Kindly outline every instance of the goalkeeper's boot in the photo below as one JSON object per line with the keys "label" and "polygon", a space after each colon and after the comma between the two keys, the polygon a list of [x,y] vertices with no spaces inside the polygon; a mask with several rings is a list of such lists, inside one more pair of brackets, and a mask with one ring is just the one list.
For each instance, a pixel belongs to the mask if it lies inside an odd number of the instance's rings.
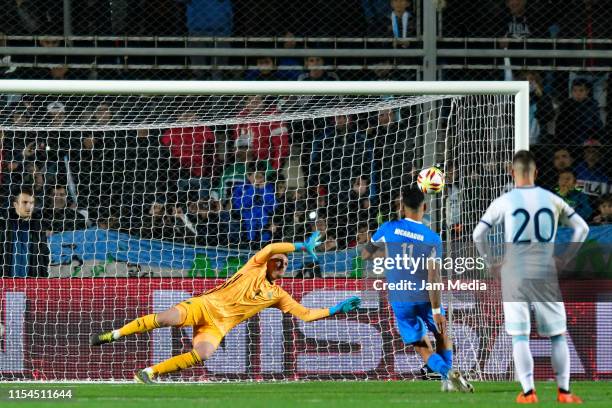
{"label": "goalkeeper's boot", "polygon": [[92,334],[90,338],[90,345],[93,346],[98,346],[107,343],[111,343],[115,341],[112,330],[108,332],[100,333],[96,334]]}
{"label": "goalkeeper's boot", "polygon": [[516,401],[517,403],[522,404],[529,404],[538,403],[538,398],[534,389],[532,391],[526,394],[522,392],[517,396]]}
{"label": "goalkeeper's boot", "polygon": [[459,371],[455,369],[451,369],[448,373],[448,377],[452,384],[454,388],[458,391],[465,393],[473,393],[474,389],[472,385],[465,379]]}
{"label": "goalkeeper's boot", "polygon": [[142,369],[142,370],[137,371],[134,376],[134,380],[139,383],[144,384],[155,384],[155,381],[153,381],[153,376],[146,371],[146,370]]}
{"label": "goalkeeper's boot", "polygon": [[581,398],[571,393],[567,392],[563,392],[559,390],[558,389],[557,402],[562,403],[569,403],[582,404],[583,402]]}

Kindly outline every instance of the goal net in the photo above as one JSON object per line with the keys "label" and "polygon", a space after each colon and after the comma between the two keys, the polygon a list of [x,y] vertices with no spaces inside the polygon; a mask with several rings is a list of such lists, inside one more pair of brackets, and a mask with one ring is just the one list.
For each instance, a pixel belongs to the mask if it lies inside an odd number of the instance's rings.
{"label": "goal net", "polygon": [[[430,198],[425,222],[442,235],[448,257],[476,256],[470,232],[489,203],[509,186],[508,164],[515,149],[515,94],[467,94],[427,95],[310,92],[207,95],[205,89],[198,95],[143,95],[142,88],[114,95],[101,85],[100,91],[32,93],[1,90],[0,127],[2,134],[2,277],[0,281],[0,380],[131,380],[134,371],[191,349],[191,329],[160,329],[98,348],[89,347],[89,334],[119,327],[138,316],[159,311],[217,285],[241,267],[251,255],[270,242],[299,242],[316,230],[324,237],[318,264],[304,254],[291,255],[288,271],[279,284],[306,307],[329,307],[348,296],[359,295],[364,299],[358,313],[307,323],[270,308],[231,330],[213,357],[202,366],[167,377],[171,380],[413,379],[427,376],[417,354],[400,340],[385,290],[376,290],[376,276],[358,254],[381,223],[399,217],[398,197],[402,187],[414,183],[421,167],[436,164],[446,172],[447,187],[443,193]],[[511,379],[511,345],[503,331],[499,294],[493,284],[488,291],[447,291],[443,295],[455,344],[455,365],[475,379]],[[460,279],[484,278],[479,271],[467,267]],[[33,192],[31,218],[21,196]]]}

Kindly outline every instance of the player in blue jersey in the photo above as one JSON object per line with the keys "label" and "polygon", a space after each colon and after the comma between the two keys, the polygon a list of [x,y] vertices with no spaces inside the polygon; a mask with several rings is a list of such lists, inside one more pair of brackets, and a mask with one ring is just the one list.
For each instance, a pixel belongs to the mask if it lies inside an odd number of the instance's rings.
{"label": "player in blue jersey", "polygon": [[[442,242],[440,236],[422,223],[425,210],[425,195],[416,187],[403,188],[401,198],[403,219],[387,222],[380,226],[369,243],[363,249],[361,255],[364,260],[384,257],[385,272],[388,288],[393,284],[400,290],[388,290],[389,300],[395,315],[396,325],[404,343],[412,345],[416,351],[431,370],[440,374],[442,378],[442,391],[473,392],[473,387],[462,376],[460,372],[452,368],[453,351],[451,341],[446,331],[446,323],[445,314],[440,302],[440,290],[436,289],[427,290],[423,285],[441,282],[438,263],[431,261],[442,256]],[[429,330],[436,338],[436,347],[435,351],[427,334]]]}

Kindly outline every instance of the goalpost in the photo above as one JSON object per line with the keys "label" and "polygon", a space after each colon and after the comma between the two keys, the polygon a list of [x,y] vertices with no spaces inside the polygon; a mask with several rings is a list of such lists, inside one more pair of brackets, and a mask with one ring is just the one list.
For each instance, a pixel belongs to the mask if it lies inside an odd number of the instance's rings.
{"label": "goalpost", "polygon": [[[271,308],[236,327],[225,339],[215,356],[202,367],[172,376],[174,380],[402,379],[422,376],[420,361],[411,348],[405,348],[397,334],[385,292],[374,290],[375,276],[359,256],[359,249],[382,222],[397,216],[396,199],[401,188],[414,182],[421,167],[438,164],[444,169],[451,188],[430,199],[429,224],[444,237],[447,254],[453,257],[475,256],[470,233],[488,204],[510,184],[508,165],[515,150],[528,149],[529,93],[527,82],[320,82],[34,81],[0,80],[0,124],[3,168],[1,198],[4,211],[12,208],[15,189],[31,185],[43,225],[40,257],[48,262],[28,279],[13,276],[33,269],[16,267],[16,256],[4,256],[0,281],[0,380],[131,380],[134,371],[190,348],[190,330],[162,329],[97,349],[88,347],[88,334],[117,327],[140,315],[159,311],[210,288],[234,272],[257,250],[270,241],[299,241],[317,229],[326,237],[318,265],[303,255],[294,255],[281,286],[306,306],[327,307],[358,292],[364,301],[358,314],[303,324]],[[475,379],[511,379],[511,343],[503,331],[499,293],[493,288],[485,293],[455,292],[443,294],[456,347],[455,365]],[[11,249],[14,240],[5,233],[3,247]],[[479,278],[478,271],[466,270],[464,278]]]}

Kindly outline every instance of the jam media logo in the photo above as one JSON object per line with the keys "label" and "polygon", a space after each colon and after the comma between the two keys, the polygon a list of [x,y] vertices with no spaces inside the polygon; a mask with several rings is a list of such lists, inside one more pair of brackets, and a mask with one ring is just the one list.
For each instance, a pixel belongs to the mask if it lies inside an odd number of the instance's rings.
{"label": "jam media logo", "polygon": [[444,291],[487,291],[488,287],[487,283],[476,279],[463,281],[459,279],[449,280],[441,282],[429,282],[425,280],[413,281],[405,280],[401,280],[398,282],[386,282],[380,279],[372,281],[372,288],[377,291],[429,291],[433,290]]}

